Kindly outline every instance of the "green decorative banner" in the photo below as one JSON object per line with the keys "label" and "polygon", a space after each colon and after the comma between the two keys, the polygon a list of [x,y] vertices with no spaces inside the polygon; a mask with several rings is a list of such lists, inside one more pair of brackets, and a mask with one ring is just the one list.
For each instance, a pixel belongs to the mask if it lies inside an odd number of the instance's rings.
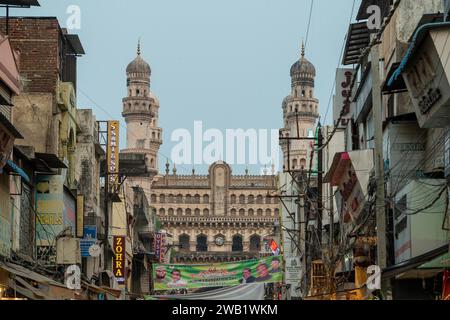
{"label": "green decorative banner", "polygon": [[208,287],[225,287],[251,283],[273,283],[282,282],[281,256],[272,256],[257,260],[251,260],[235,262],[204,265],[157,264],[153,268],[154,291],[161,291],[179,289],[192,289]]}

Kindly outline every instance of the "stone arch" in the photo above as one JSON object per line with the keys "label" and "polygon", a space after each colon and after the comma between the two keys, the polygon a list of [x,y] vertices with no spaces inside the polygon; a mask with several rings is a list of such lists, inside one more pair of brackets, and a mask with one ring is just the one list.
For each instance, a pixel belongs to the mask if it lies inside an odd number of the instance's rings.
{"label": "stone arch", "polygon": [[269,207],[267,210],[266,208],[266,216],[271,216],[272,215],[272,211]]}
{"label": "stone arch", "polygon": [[241,204],[245,204],[245,195],[243,194],[242,193],[239,197],[239,203]]}
{"label": "stone arch", "polygon": [[194,197],[194,202],[195,204],[199,204],[200,202],[200,195],[198,194],[197,193]]}
{"label": "stone arch", "polygon": [[192,214],[192,210],[189,208],[186,209],[186,214],[187,216],[191,216]]}
{"label": "stone arch", "polygon": [[178,208],[177,211],[177,216],[181,216],[183,214],[183,210],[180,208]]}
{"label": "stone arch", "polygon": [[185,203],[189,203],[188,204],[192,203],[192,196],[190,194],[186,194],[188,195],[185,195]]}
{"label": "stone arch", "polygon": [[254,195],[249,195],[248,198],[248,203],[250,204],[254,204],[255,203],[255,199]]}
{"label": "stone arch", "polygon": [[236,216],[237,214],[237,213],[236,209],[231,209],[231,216]]}
{"label": "stone arch", "polygon": [[189,235],[185,234],[181,234],[179,237],[179,243],[181,252],[182,251],[190,251],[190,239]]}
{"label": "stone arch", "polygon": [[205,216],[209,216],[209,209],[204,209],[203,212],[204,217]]}
{"label": "stone arch", "polygon": [[168,210],[168,214],[169,216],[173,216],[174,214],[174,209],[173,208],[169,208]]}
{"label": "stone arch", "polygon": [[245,210],[244,209],[240,209],[239,212],[239,216],[245,216]]}
{"label": "stone arch", "polygon": [[261,208],[257,210],[257,216],[261,217],[263,215],[263,211]]}
{"label": "stone arch", "polygon": [[243,239],[242,235],[238,234],[235,234],[232,238],[232,251],[235,252],[243,252]]}
{"label": "stone arch", "polygon": [[165,196],[166,195],[162,194],[160,196],[160,203],[165,203]]}
{"label": "stone arch", "polygon": [[151,194],[151,203],[153,203],[153,204],[157,202],[157,195],[155,194]]}
{"label": "stone arch", "polygon": [[207,236],[204,234],[198,234],[196,238],[196,251],[199,252],[207,252],[208,250]]}
{"label": "stone arch", "polygon": [[230,203],[232,204],[236,204],[236,195],[234,194],[233,193],[230,197]]}
{"label": "stone arch", "polygon": [[254,252],[258,251],[259,252],[261,248],[261,238],[259,235],[255,234],[250,237],[250,251]]}
{"label": "stone arch", "polygon": [[248,212],[249,217],[250,216],[254,216],[254,209],[249,209]]}
{"label": "stone arch", "polygon": [[256,204],[263,204],[263,196],[262,195],[258,195],[257,198],[256,202],[258,203]]}
{"label": "stone arch", "polygon": [[183,203],[183,196],[182,194],[178,194],[176,197],[176,203]]}
{"label": "stone arch", "polygon": [[207,203],[206,204],[210,202],[209,195],[207,194],[206,193],[203,197],[203,203]]}
{"label": "stone arch", "polygon": [[174,203],[174,198],[173,194],[169,194],[168,197],[168,203]]}
{"label": "stone arch", "polygon": [[194,215],[196,216],[200,216],[200,209],[198,208],[197,207],[194,211]]}
{"label": "stone arch", "polygon": [[160,216],[164,216],[165,214],[165,209],[164,208],[160,208],[159,210],[159,214]]}

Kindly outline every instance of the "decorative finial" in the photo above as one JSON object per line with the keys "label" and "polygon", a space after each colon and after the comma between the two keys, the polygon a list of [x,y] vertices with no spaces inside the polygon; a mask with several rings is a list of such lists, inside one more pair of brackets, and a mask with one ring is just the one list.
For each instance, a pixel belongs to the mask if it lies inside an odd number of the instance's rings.
{"label": "decorative finial", "polygon": [[137,55],[140,55],[141,53],[141,41],[139,37],[137,51]]}
{"label": "decorative finial", "polygon": [[193,168],[192,171],[192,175],[195,175],[195,168]]}
{"label": "decorative finial", "polygon": [[166,166],[166,175],[168,175],[170,171],[170,166],[168,158],[167,157]]}
{"label": "decorative finial", "polygon": [[173,174],[176,175],[177,172],[176,165],[174,162],[173,170]]}
{"label": "decorative finial", "polygon": [[304,41],[302,38],[302,46],[301,53],[301,57],[304,58],[305,54],[305,48]]}
{"label": "decorative finial", "polygon": [[249,172],[248,167],[246,167],[245,172],[245,173],[247,176]]}

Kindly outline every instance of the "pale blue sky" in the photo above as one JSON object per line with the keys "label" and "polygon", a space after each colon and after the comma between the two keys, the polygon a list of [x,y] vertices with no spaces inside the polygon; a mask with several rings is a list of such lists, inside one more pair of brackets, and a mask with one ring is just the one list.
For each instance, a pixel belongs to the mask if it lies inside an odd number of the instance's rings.
{"label": "pale blue sky", "polygon": [[[78,78],[78,100],[80,108],[93,108],[98,120],[119,119],[125,124],[121,116],[121,100],[126,93],[126,82],[125,69],[128,63],[135,58],[138,37],[142,38],[142,56],[150,63],[152,70],[152,90],[161,101],[160,124],[164,130],[164,143],[160,152],[168,157],[175,143],[170,142],[170,134],[176,128],[186,128],[192,130],[194,120],[202,120],[205,128],[232,129],[238,128],[277,129],[283,125],[281,103],[283,99],[290,91],[289,67],[299,58],[301,41],[306,35],[310,0],[151,0],[41,0],[41,8],[11,10],[12,15],[57,16],[62,27],[66,26],[68,6],[74,4],[81,7],[81,29],[70,31],[79,35],[87,54],[79,59]],[[348,26],[353,0],[315,0],[306,55],[317,68],[316,95],[320,101],[320,109],[323,118],[328,104],[340,51]],[[178,173],[190,173],[191,166],[178,167]],[[121,128],[121,142],[125,142],[125,129]],[[246,168],[237,166],[234,172],[241,173]],[[165,160],[160,154],[160,168],[164,167]],[[95,101],[100,107],[91,102],[82,92]],[[355,15],[361,0],[356,0]],[[196,170],[206,172],[205,166]],[[256,168],[250,167],[251,171],[256,172]]]}

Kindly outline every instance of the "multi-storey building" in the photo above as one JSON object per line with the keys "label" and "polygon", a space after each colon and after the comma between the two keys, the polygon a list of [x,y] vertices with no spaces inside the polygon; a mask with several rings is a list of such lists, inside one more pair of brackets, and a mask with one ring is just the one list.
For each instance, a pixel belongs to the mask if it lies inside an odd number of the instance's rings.
{"label": "multi-storey building", "polygon": [[242,175],[232,175],[231,167],[223,162],[216,162],[210,166],[208,175],[197,175],[194,170],[192,175],[178,175],[175,168],[173,174],[169,174],[169,164],[166,165],[166,174],[156,177],[152,186],[151,201],[156,210],[163,227],[172,237],[174,246],[179,246],[179,251],[173,256],[176,262],[230,261],[241,260],[259,257],[264,238],[273,236],[275,223],[279,218],[279,205],[277,199],[272,197],[276,190],[276,177],[272,175],[253,176],[248,174]]}

